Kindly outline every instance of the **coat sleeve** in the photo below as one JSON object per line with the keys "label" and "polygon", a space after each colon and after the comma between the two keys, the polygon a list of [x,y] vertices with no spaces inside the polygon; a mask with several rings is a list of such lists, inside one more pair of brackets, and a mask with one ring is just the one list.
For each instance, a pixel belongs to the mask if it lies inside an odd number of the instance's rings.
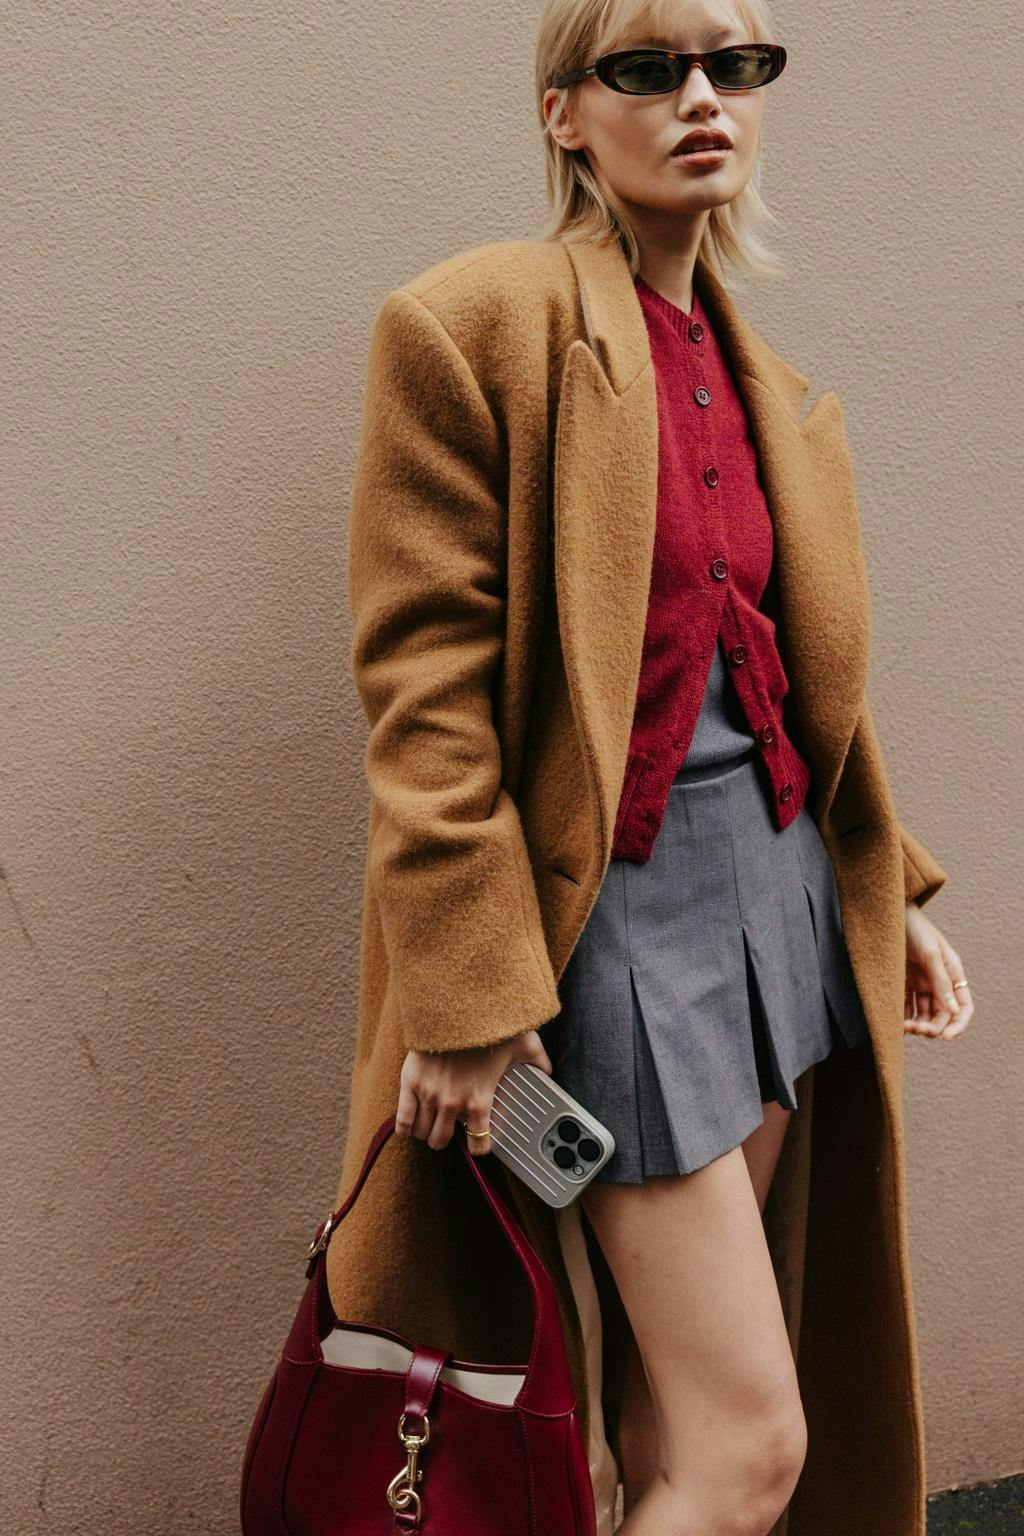
{"label": "coat sleeve", "polygon": [[503,437],[468,363],[431,309],[407,290],[394,289],[383,302],[371,330],[363,421],[350,508],[348,588],[352,622],[352,675],[370,726],[364,761],[371,797],[368,861],[406,1048],[439,1051],[493,1044],[540,1026],[559,1012],[560,1003],[545,940],[533,874],[517,807],[503,782],[502,754],[492,712],[492,686],[503,656],[506,604],[507,463]]}
{"label": "coat sleeve", "polygon": [[905,828],[900,825],[900,834],[903,852],[905,897],[907,902],[914,901],[921,907],[941,889],[947,878],[946,872],[928,850]]}
{"label": "coat sleeve", "polygon": [[[914,835],[897,822],[897,828],[902,848],[904,896],[906,902],[914,901],[921,907],[941,889],[947,878],[946,872],[934,857]],[[877,778],[879,791],[891,805],[891,794],[885,769],[884,757],[875,726],[869,701],[865,695],[855,731],[852,749],[872,776]]]}

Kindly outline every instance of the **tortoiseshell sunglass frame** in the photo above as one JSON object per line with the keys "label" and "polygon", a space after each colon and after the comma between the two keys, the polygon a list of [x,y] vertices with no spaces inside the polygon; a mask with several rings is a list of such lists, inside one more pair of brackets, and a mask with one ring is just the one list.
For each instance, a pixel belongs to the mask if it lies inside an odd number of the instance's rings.
{"label": "tortoiseshell sunglass frame", "polygon": [[[752,43],[736,45],[704,52],[685,53],[651,47],[622,50],[601,56],[594,64],[560,76],[551,83],[558,88],[581,82],[593,74],[610,88],[626,94],[641,95],[665,94],[679,88],[695,63],[702,67],[716,90],[737,91],[761,88],[777,78],[785,66],[787,56],[786,49],[780,44]],[[631,91],[614,77],[618,61],[638,55],[656,55],[678,62],[678,78],[675,83],[655,91]],[[726,86],[715,80],[714,62],[724,56],[755,51],[769,55],[769,71],[763,80],[740,86]]]}

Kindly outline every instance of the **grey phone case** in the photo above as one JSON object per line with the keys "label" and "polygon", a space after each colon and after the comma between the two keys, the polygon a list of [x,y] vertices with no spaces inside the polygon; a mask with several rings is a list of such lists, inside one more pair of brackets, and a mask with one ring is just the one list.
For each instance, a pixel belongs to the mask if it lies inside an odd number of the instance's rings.
{"label": "grey phone case", "polygon": [[504,1073],[495,1090],[490,1118],[491,1151],[543,1200],[553,1207],[566,1207],[614,1153],[615,1143],[611,1132],[541,1069],[527,1062],[516,1062]]}

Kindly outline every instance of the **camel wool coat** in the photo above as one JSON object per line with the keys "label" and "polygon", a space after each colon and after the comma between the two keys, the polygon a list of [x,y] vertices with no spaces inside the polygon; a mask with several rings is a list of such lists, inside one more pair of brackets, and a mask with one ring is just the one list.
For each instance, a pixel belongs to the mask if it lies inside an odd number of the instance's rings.
{"label": "camel wool coat", "polygon": [[[364,756],[369,802],[351,1100],[336,1205],[351,1189],[373,1131],[396,1108],[404,1054],[493,1044],[542,1025],[560,1011],[556,983],[582,930],[608,865],[641,661],[657,501],[657,400],[647,329],[622,246],[614,239],[493,241],[442,261],[387,294],[372,325],[348,545],[353,677],[370,726]],[[789,681],[788,724],[813,773],[808,802],[834,865],[850,957],[870,1025],[870,1050],[836,1053],[804,1074],[764,1217],[809,1429],[808,1454],[787,1513],[786,1536],[925,1536],[922,1418],[905,1211],[901,1101],[906,900],[928,901],[947,878],[935,859],[899,822],[867,701],[869,605],[852,469],[838,395],[829,390],[801,414],[809,382],[747,326],[721,280],[701,262],[693,279],[731,364],[749,419],[774,528],[775,558],[767,595]],[[454,1140],[443,1151],[393,1136],[328,1254],[328,1289],[340,1317],[382,1325],[473,1360],[526,1362],[532,1317],[524,1279]],[[607,1266],[576,1205],[556,1214],[490,1156],[486,1162],[554,1277],[594,1483],[600,1536],[609,1534],[618,1475],[619,1374],[630,1326]]]}

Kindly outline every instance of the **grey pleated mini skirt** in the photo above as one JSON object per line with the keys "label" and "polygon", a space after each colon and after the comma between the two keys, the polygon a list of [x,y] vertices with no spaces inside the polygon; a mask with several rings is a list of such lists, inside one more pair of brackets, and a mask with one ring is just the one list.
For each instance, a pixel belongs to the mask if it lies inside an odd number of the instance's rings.
{"label": "grey pleated mini skirt", "polygon": [[540,1032],[553,1064],[553,1077],[612,1131],[617,1149],[596,1178],[636,1184],[651,1176],[692,1171],[735,1147],[761,1123],[766,1100],[796,1109],[795,1079],[831,1051],[867,1046],[868,1027],[844,940],[837,886],[828,852],[807,806],[781,831],[772,819],[770,780],[717,648],[694,738],[668,794],[666,812],[648,862],[612,858],[594,906],[559,982],[561,1010]]}

